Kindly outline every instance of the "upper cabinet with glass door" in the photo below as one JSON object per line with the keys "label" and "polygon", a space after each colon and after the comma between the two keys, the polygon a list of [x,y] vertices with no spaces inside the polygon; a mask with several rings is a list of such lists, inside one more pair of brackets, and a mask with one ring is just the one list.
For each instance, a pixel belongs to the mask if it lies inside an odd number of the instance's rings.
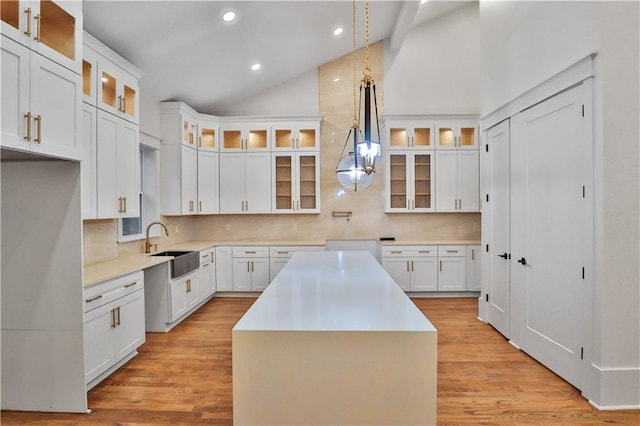
{"label": "upper cabinet with glass door", "polygon": [[416,149],[421,150],[428,149],[433,150],[435,145],[434,126],[433,122],[426,120],[420,119],[418,120],[385,120],[384,124],[385,128],[386,146],[387,150],[399,150]]}
{"label": "upper cabinet with glass door", "polygon": [[66,1],[36,0],[28,1],[2,0],[0,11],[1,19],[1,30],[2,34],[38,53],[71,70],[78,74],[81,74],[82,54],[82,1]]}
{"label": "upper cabinet with glass door", "polygon": [[271,151],[270,126],[268,122],[257,122],[251,123],[240,122],[233,124],[226,124],[220,127],[220,152],[247,151]]}
{"label": "upper cabinet with glass door", "polygon": [[273,151],[318,151],[320,147],[320,117],[316,119],[307,121],[295,122],[288,121],[286,122],[274,122],[271,127],[273,146]]}
{"label": "upper cabinet with glass door", "polygon": [[203,114],[199,114],[197,120],[197,143],[199,151],[209,151],[218,152],[218,128],[219,126],[218,119],[215,117]]}
{"label": "upper cabinet with glass door", "polygon": [[469,120],[449,120],[438,122],[436,127],[436,149],[468,149],[477,150],[479,147],[478,140],[477,121]]}
{"label": "upper cabinet with glass door", "polygon": [[89,34],[84,32],[84,46],[82,64],[83,86],[83,100],[94,105],[103,110],[135,124],[139,124],[139,94],[138,81],[142,74],[140,70],[109,48]]}

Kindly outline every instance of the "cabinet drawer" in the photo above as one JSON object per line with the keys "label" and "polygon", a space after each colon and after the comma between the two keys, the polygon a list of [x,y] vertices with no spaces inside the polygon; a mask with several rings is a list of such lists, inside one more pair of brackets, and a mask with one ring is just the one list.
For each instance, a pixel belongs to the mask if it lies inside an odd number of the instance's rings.
{"label": "cabinet drawer", "polygon": [[144,275],[143,271],[138,271],[111,280],[96,284],[85,289],[84,294],[84,312],[87,312],[119,298],[141,289],[144,287]]}
{"label": "cabinet drawer", "polygon": [[269,246],[233,246],[233,258],[252,257],[269,257]]}
{"label": "cabinet drawer", "polygon": [[451,257],[466,256],[466,246],[438,246],[438,256],[443,257]]}
{"label": "cabinet drawer", "polygon": [[435,257],[437,254],[437,246],[383,246],[381,249],[381,257]]}
{"label": "cabinet drawer", "polygon": [[202,263],[207,263],[211,261],[212,259],[212,248],[211,248],[204,250],[200,251],[200,265],[204,264]]}
{"label": "cabinet drawer", "polygon": [[270,258],[291,258],[295,252],[302,251],[324,251],[324,246],[270,246]]}

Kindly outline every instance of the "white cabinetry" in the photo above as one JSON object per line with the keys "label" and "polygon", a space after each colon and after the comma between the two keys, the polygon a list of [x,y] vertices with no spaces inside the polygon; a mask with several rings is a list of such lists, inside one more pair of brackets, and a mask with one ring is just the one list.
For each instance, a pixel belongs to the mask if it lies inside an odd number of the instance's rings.
{"label": "white cabinetry", "polygon": [[381,247],[381,253],[382,265],[389,274],[404,291],[438,291],[437,253],[437,247],[433,246],[394,246],[392,247]]}
{"label": "white cabinetry", "polygon": [[10,39],[3,34],[1,38],[1,82],[2,86],[1,103],[2,136],[0,141],[3,147],[55,157],[77,160],[81,160],[81,78],[79,74],[79,66],[77,73],[30,50],[26,47]]}
{"label": "white cabinetry", "polygon": [[31,50],[79,74],[82,55],[82,2],[67,1],[34,0],[2,1],[2,11],[0,27],[2,34],[25,46]]}
{"label": "white cabinetry", "polygon": [[271,189],[272,197],[272,213],[320,213],[320,208],[319,204],[320,182],[319,153],[309,152],[283,152],[272,153],[272,170],[273,184]]}
{"label": "white cabinetry", "polygon": [[474,246],[466,246],[466,291],[481,291],[481,246],[478,245]]}
{"label": "white cabinetry", "polygon": [[262,151],[269,152],[271,149],[271,139],[269,133],[269,125],[266,123],[230,123],[222,125],[220,131],[221,135],[220,148],[220,152],[237,151]]}
{"label": "white cabinetry", "polygon": [[232,247],[228,246],[219,246],[215,248],[216,272],[215,270],[216,278],[216,291],[233,291],[233,281],[232,277],[233,273],[233,254]]}
{"label": "white cabinetry", "polygon": [[452,120],[448,121],[440,121],[437,123],[436,140],[436,149],[452,149],[450,148],[477,150],[479,145],[478,141],[477,122],[473,120]]}
{"label": "white cabinetry", "polygon": [[438,249],[438,291],[466,291],[466,246],[440,246]]}
{"label": "white cabinetry", "polygon": [[434,150],[434,140],[433,135],[434,123],[428,119],[418,119],[416,120],[386,120],[384,124],[386,132],[388,150],[400,150],[413,149],[422,150],[427,149]]}
{"label": "white cabinetry", "polygon": [[271,154],[267,152],[240,152],[236,153],[220,153],[220,213],[271,213]]}
{"label": "white cabinetry", "polygon": [[85,291],[84,335],[85,353],[85,379],[89,388],[94,386],[111,372],[136,354],[136,349],[145,342],[144,276],[142,272],[138,272],[89,287]]}
{"label": "white cabinetry", "polygon": [[111,114],[98,109],[97,118],[97,159],[99,167],[97,167],[97,207],[98,219],[139,216],[139,194],[140,190],[139,163],[139,135],[138,126]]}
{"label": "white cabinetry", "polygon": [[187,313],[198,304],[200,292],[199,287],[199,270],[170,280],[169,282],[170,292],[170,322],[175,322]]}
{"label": "white cabinetry", "polygon": [[301,251],[325,251],[325,246],[271,246],[269,251],[270,265],[269,270],[270,282],[272,281],[295,253]]}
{"label": "white cabinetry", "polygon": [[479,155],[477,150],[441,150],[436,152],[436,212],[476,212],[480,211],[479,178]]}
{"label": "white cabinetry", "polygon": [[301,122],[279,122],[273,123],[271,127],[273,146],[273,151],[318,151],[320,138],[320,120],[315,121]]}
{"label": "white cabinetry", "polygon": [[233,291],[261,291],[265,289],[269,283],[269,248],[265,246],[254,247],[248,246],[238,246],[233,248]]}
{"label": "white cabinetry", "polygon": [[[142,74],[138,69],[86,32],[82,65],[83,76],[82,92],[84,96],[83,118],[90,122],[83,122],[83,173],[82,177],[83,197],[83,219],[98,219],[136,217],[140,214],[139,198],[140,190],[140,164],[138,114],[139,114],[137,81]],[[85,173],[84,168],[93,168],[95,172],[95,180],[91,172]],[[90,108],[94,108],[95,120],[91,118]]]}
{"label": "white cabinetry", "polygon": [[432,176],[434,151],[419,152],[415,151],[392,151],[387,154],[386,207],[386,212],[425,212],[434,211],[434,181]]}
{"label": "white cabinetry", "polygon": [[219,213],[219,155],[217,152],[201,150],[199,147],[197,157],[197,186],[198,214],[214,214]]}
{"label": "white cabinetry", "polygon": [[210,248],[200,251],[200,266],[199,270],[200,286],[200,301],[204,301],[211,297],[216,292],[216,283],[215,252],[214,248]]}

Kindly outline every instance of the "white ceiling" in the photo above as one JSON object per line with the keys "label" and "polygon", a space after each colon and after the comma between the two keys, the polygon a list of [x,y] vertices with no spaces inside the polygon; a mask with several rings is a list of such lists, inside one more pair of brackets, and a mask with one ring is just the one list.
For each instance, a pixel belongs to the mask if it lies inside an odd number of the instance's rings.
{"label": "white ceiling", "polygon": [[[142,92],[158,100],[182,100],[201,112],[216,114],[217,110],[312,70],[351,51],[352,1],[110,1],[84,0],[84,29],[145,72],[140,84]],[[423,5],[416,1],[385,1],[371,0],[370,5],[370,44],[392,36],[401,42],[407,30],[461,6],[470,1],[429,1]],[[356,26],[357,48],[364,46],[364,1],[358,0]],[[237,19],[231,23],[222,22],[221,15],[230,8],[238,13]],[[346,28],[341,37],[333,36],[332,31],[337,25]],[[250,70],[250,66],[258,61],[263,68],[256,72]]]}

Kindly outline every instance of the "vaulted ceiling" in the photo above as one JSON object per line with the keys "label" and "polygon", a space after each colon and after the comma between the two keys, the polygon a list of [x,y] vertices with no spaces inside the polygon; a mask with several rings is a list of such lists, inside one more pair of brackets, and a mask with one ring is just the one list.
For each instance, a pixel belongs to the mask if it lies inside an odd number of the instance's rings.
{"label": "vaulted ceiling", "polygon": [[[140,83],[143,93],[157,100],[182,100],[201,112],[216,114],[217,110],[310,71],[350,52],[352,43],[352,1],[106,1],[84,0],[84,29],[142,70],[144,75]],[[419,1],[370,1],[370,43],[389,38],[393,47],[398,48],[407,32],[413,27],[464,5],[469,1],[430,1],[421,5]],[[364,1],[358,0],[356,4],[356,48],[364,46]],[[230,9],[236,12],[237,18],[229,23],[222,21],[222,15]],[[334,36],[333,30],[340,26],[344,28],[342,35]],[[263,66],[257,71],[250,70],[256,62]]]}

